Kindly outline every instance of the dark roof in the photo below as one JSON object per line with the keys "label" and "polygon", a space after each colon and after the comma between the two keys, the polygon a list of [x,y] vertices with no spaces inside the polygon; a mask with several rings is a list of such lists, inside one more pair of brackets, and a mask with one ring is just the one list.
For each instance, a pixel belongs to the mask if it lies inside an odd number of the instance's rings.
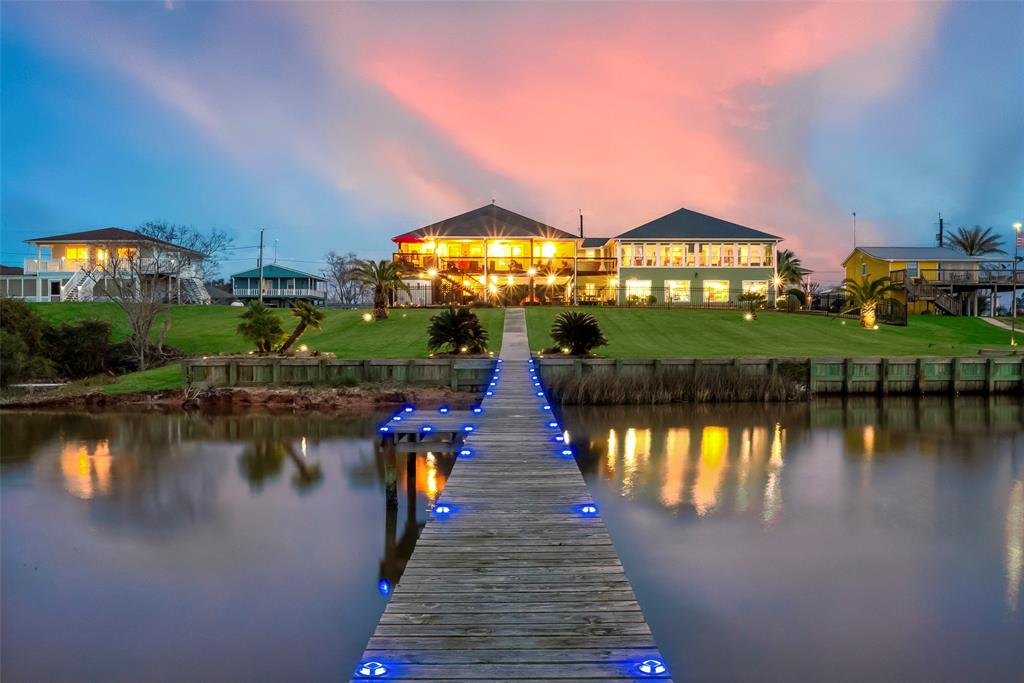
{"label": "dark roof", "polygon": [[577,239],[576,235],[553,227],[503,208],[493,203],[465,213],[403,234],[392,238],[396,242],[420,240],[439,237],[536,238],[541,239]]}
{"label": "dark roof", "polygon": [[844,261],[844,265],[858,250],[874,258],[890,261],[947,261],[972,262],[1008,260],[1007,256],[969,256],[957,250],[946,247],[889,247],[858,246]]}
{"label": "dark roof", "polygon": [[107,227],[90,230],[41,237],[25,240],[25,243],[36,244],[88,242],[111,243],[130,243],[143,241],[168,246],[182,251],[186,251],[199,255],[199,253],[181,246],[138,232],[118,227]]}
{"label": "dark roof", "polygon": [[619,235],[616,239],[624,240],[635,239],[639,240],[654,239],[762,239],[779,240],[783,239],[774,235],[682,208]]}
{"label": "dark roof", "polygon": [[[271,264],[263,266],[263,278],[285,278],[304,277],[326,282],[324,277],[289,268],[275,264]],[[259,267],[231,275],[232,278],[243,277],[252,277],[256,278],[260,277],[259,272]]]}
{"label": "dark roof", "polygon": [[23,275],[24,271],[23,267],[11,266],[6,266],[0,265],[0,275]]}
{"label": "dark roof", "polygon": [[606,237],[589,237],[583,239],[582,248],[591,249],[604,247],[612,238]]}
{"label": "dark roof", "polygon": [[232,300],[236,298],[232,292],[222,288],[207,284],[206,283],[205,287],[212,300]]}

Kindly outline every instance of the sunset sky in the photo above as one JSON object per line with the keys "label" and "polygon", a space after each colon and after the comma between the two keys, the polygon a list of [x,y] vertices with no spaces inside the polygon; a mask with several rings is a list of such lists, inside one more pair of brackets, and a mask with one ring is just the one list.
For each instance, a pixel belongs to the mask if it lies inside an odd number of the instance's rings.
{"label": "sunset sky", "polygon": [[[778,234],[827,280],[838,278],[838,263],[852,245],[851,212],[857,211],[861,244],[932,244],[939,210],[952,226],[982,224],[1009,233],[1024,207],[1024,3],[926,3],[460,4],[194,3],[171,1],[150,3],[2,3],[2,262],[17,265],[33,250],[20,240],[42,234],[162,219],[230,230],[240,247],[254,245],[263,226],[280,262],[315,271],[329,248],[382,259],[390,253],[390,236],[491,202],[572,231],[583,209],[588,235],[614,235],[682,206]],[[224,265],[226,273],[253,265],[256,251],[238,248]]]}

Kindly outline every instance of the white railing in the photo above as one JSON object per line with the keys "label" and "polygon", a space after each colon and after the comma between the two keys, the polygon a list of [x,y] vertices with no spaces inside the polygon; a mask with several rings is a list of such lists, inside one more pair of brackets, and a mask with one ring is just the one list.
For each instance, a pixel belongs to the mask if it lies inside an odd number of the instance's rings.
{"label": "white railing", "polygon": [[86,259],[61,259],[52,260],[40,259],[24,259],[24,273],[30,273],[55,272],[73,272],[85,267],[87,263]]}
{"label": "white railing", "polygon": [[[315,289],[296,289],[292,288],[286,289],[267,288],[262,291],[265,297],[269,296],[273,297],[278,296],[286,297],[291,296],[302,296],[317,297],[324,298],[325,292]],[[233,295],[241,297],[258,297],[260,292],[259,288],[234,288]]]}

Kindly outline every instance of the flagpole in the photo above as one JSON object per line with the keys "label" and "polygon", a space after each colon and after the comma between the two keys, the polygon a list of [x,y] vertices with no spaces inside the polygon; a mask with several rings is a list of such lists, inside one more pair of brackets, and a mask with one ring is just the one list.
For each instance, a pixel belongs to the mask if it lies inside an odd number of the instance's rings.
{"label": "flagpole", "polygon": [[1017,310],[1017,268],[1019,256],[1019,250],[1022,238],[1021,232],[1022,226],[1022,222],[1017,222],[1012,225],[1015,231],[1014,240],[1014,257],[1012,271],[1012,294],[1011,305],[1012,309],[1011,328],[1011,346],[1017,346],[1016,332]]}

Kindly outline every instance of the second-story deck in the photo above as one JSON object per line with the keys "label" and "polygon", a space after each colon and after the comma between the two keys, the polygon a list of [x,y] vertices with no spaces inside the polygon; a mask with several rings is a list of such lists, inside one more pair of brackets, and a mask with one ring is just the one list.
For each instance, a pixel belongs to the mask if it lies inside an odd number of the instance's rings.
{"label": "second-story deck", "polygon": [[535,274],[548,274],[553,273],[569,275],[575,272],[579,276],[594,275],[614,275],[617,271],[617,259],[600,257],[579,258],[567,257],[540,258],[454,257],[446,258],[431,254],[400,253],[393,254],[393,260],[404,265],[411,272],[427,273],[431,271],[463,275],[481,275],[485,274],[529,276],[532,269]]}
{"label": "second-story deck", "polygon": [[939,268],[935,269],[921,269],[916,272],[902,270],[894,271],[891,275],[892,281],[896,284],[905,286],[925,284],[956,289],[983,289],[1012,287],[1016,278],[1016,287],[1024,287],[1024,269],[1018,267],[1015,273],[1010,262],[970,269]]}

